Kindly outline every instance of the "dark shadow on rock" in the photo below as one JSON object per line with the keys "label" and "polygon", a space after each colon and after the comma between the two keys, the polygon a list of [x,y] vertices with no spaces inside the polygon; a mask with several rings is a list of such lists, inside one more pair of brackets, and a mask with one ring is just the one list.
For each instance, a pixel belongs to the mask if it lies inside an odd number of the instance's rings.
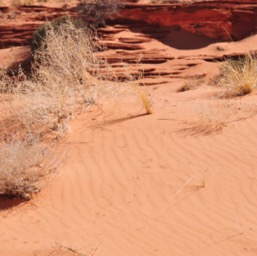
{"label": "dark shadow on rock", "polygon": [[159,41],[164,44],[176,49],[183,50],[187,50],[200,49],[217,42],[217,41],[218,40],[207,37],[208,36],[193,34],[193,33],[178,29],[171,28],[151,27],[144,27],[146,28],[138,29],[131,29],[138,33],[142,33]]}
{"label": "dark shadow on rock", "polygon": [[209,36],[195,34],[184,30],[179,27],[181,26],[163,27],[154,24],[150,25],[143,21],[139,20],[124,20],[122,19],[117,21],[108,21],[108,25],[114,25],[120,22],[120,23],[125,25],[133,32],[142,34],[147,37],[155,39],[159,41],[164,44],[176,49],[183,50],[187,50],[200,49],[205,47],[211,44],[219,42],[219,40],[208,37]]}

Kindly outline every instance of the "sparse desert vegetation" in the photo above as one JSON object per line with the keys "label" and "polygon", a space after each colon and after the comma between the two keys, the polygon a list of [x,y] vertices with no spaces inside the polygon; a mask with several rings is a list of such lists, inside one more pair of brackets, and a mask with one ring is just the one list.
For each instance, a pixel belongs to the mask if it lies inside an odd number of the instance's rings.
{"label": "sparse desert vegetation", "polygon": [[111,18],[113,15],[117,15],[119,11],[122,6],[124,1],[120,0],[80,0],[81,7],[80,10],[86,17],[90,17],[95,27],[96,26],[103,26],[105,25],[105,21],[107,18]]}
{"label": "sparse desert vegetation", "polygon": [[45,145],[38,141],[36,141],[35,137],[30,137],[28,136],[21,140],[18,136],[16,137],[7,138],[1,146],[0,151],[0,196],[5,195],[10,197],[17,198],[30,199],[33,193],[39,192],[41,187],[40,184],[40,179],[48,173],[49,173],[52,167],[54,166],[50,166],[49,148]]}
{"label": "sparse desert vegetation", "polygon": [[[79,106],[85,104],[87,97],[93,97],[90,94],[90,89],[92,82],[87,74],[89,70],[96,64],[94,54],[92,36],[89,31],[83,28],[76,28],[71,21],[66,20],[57,29],[49,23],[44,31],[44,36],[41,37],[40,45],[37,49],[33,49],[34,56],[34,60],[31,74],[27,74],[20,68],[17,73],[8,75],[6,71],[2,73],[0,92],[11,95],[11,106],[13,117],[21,126],[20,137],[13,141],[12,136],[17,136],[13,134],[5,134],[2,136],[11,136],[10,140],[5,141],[0,152],[1,165],[0,194],[10,196],[28,198],[32,192],[37,192],[40,190],[36,186],[36,182],[45,172],[44,168],[39,167],[42,163],[45,150],[42,149],[40,140],[36,142],[34,138],[42,138],[43,135],[54,131],[57,136],[66,131],[68,122],[74,115]],[[27,143],[25,134],[28,134],[33,143]]]}
{"label": "sparse desert vegetation", "polygon": [[192,77],[192,78],[186,81],[177,91],[178,92],[183,92],[196,89],[198,87],[204,83],[204,77]]}
{"label": "sparse desert vegetation", "polygon": [[257,62],[256,57],[252,56],[249,54],[236,60],[228,60],[221,66],[220,71],[220,76],[218,79],[218,85],[226,89],[225,96],[241,96],[252,93],[256,89],[257,85]]}
{"label": "sparse desert vegetation", "polygon": [[170,1],[132,0],[128,2],[95,0],[81,1],[61,1],[49,0],[44,3],[34,0],[32,5],[13,5],[12,0],[4,0],[6,6],[0,6],[0,216],[1,220],[0,239],[0,256],[66,256],[179,255],[183,256],[256,255],[257,223],[256,187],[257,171],[257,115],[256,68],[257,38],[255,25],[257,6],[256,0],[242,1],[185,1]]}
{"label": "sparse desert vegetation", "polygon": [[[57,136],[59,136],[67,131],[69,121],[82,109],[91,104],[95,103],[98,96],[114,95],[112,89],[118,90],[116,86],[122,84],[115,76],[115,74],[104,60],[96,57],[97,47],[93,32],[85,27],[77,26],[78,22],[72,20],[68,17],[64,17],[42,25],[34,35],[32,43],[33,63],[30,74],[26,74],[20,67],[16,73],[9,74],[3,69],[0,82],[0,90],[2,93],[9,94],[12,99],[10,104],[14,119],[20,124],[22,129],[20,141],[16,140],[17,145],[24,145],[25,141],[24,134],[28,134],[33,140],[34,137],[41,138],[46,134],[53,133]],[[20,161],[14,164],[20,165],[18,169],[10,164],[7,169],[0,170],[3,174],[1,178],[0,194],[9,196],[29,198],[29,192],[37,192],[40,190],[35,186],[34,169],[29,164],[25,165],[20,164],[22,156],[19,155]],[[145,90],[138,85],[133,76],[128,73],[129,80],[125,82],[133,85],[133,91],[141,100],[146,110],[147,114],[152,114],[149,97]],[[36,151],[37,147],[33,142],[33,147],[26,144],[26,148],[18,147],[17,150],[22,151],[16,154],[24,154],[25,151],[32,150]],[[4,185],[8,173],[10,173],[10,177],[16,176],[13,185],[8,185],[8,190]],[[15,147],[11,139],[11,145],[8,140],[4,146],[4,150]],[[7,158],[5,151],[1,151],[0,158]],[[17,181],[23,180],[24,184],[20,184],[16,185]],[[41,169],[39,167],[37,175],[39,178]],[[102,69],[107,69],[106,73],[100,71]],[[31,172],[32,179],[27,179]],[[7,157],[14,161],[13,157],[9,156]],[[122,89],[116,92],[117,93],[122,93]],[[12,150],[8,150],[8,154],[11,154]],[[13,136],[6,133],[4,136]],[[27,177],[23,178],[25,172]],[[6,164],[1,167],[5,168]],[[34,161],[30,164],[34,165]],[[104,82],[104,89],[102,85]]]}

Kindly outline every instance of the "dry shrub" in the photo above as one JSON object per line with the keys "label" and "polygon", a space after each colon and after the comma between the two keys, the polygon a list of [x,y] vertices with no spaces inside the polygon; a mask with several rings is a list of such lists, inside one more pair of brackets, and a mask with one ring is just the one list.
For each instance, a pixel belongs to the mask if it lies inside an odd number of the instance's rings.
{"label": "dry shrub", "polygon": [[204,83],[204,78],[202,77],[195,77],[191,79],[189,79],[176,91],[179,92],[185,92],[190,90],[194,90],[195,89]]}
{"label": "dry shrub", "polygon": [[142,101],[148,114],[151,113],[149,96],[144,89],[137,84],[135,76],[124,67],[122,71],[126,78],[120,78],[118,73],[103,59],[96,56],[96,50],[97,46],[94,39],[94,35],[90,30],[83,28],[77,28],[74,23],[66,19],[57,29],[49,23],[40,44],[40,48],[35,52],[34,57],[35,62],[33,67],[31,76],[27,77],[21,69],[15,78],[3,80],[2,90],[11,84],[11,92],[13,95],[13,113],[25,129],[30,133],[44,134],[54,130],[61,133],[67,130],[68,122],[81,107],[95,103],[97,98],[113,97],[128,88],[133,88],[133,91]]}
{"label": "dry shrub", "polygon": [[0,86],[0,93],[12,98],[11,103],[12,119],[23,125],[19,126],[19,138],[5,128],[5,134],[9,139],[0,145],[0,195],[4,195],[12,197],[30,198],[31,194],[39,191],[38,181],[48,170],[45,164],[47,148],[43,145],[37,139],[47,132],[57,131],[58,134],[67,128],[67,122],[73,115],[80,104],[84,104],[91,89],[91,78],[87,73],[94,65],[94,58],[92,40],[92,36],[86,29],[76,29],[72,23],[65,23],[57,32],[50,28],[47,32],[41,48],[36,51],[34,57],[35,61],[31,75],[27,76],[20,68],[16,74],[9,75],[6,71],[1,71]]}
{"label": "dry shrub", "polygon": [[80,5],[80,10],[87,18],[92,20],[92,21],[95,26],[100,26],[105,25],[105,22],[107,18],[111,18],[111,17],[119,12],[119,10],[122,6],[122,0],[80,0],[81,6]]}
{"label": "dry shrub", "polygon": [[195,126],[199,129],[199,133],[208,135],[209,134],[221,132],[224,127],[225,127],[227,122],[237,113],[237,106],[234,102],[228,101],[217,100],[217,101],[206,103],[201,105],[196,108],[196,110],[198,117],[198,125]]}
{"label": "dry shrub", "polygon": [[14,100],[17,117],[26,128],[30,132],[36,131],[41,132],[52,130],[64,131],[67,127],[67,121],[72,118],[79,105],[88,102],[87,99],[92,90],[92,76],[87,72],[95,66],[97,62],[94,56],[94,47],[92,43],[92,35],[90,31],[82,28],[76,28],[72,22],[66,22],[57,30],[50,26],[49,27],[39,49],[35,52],[34,59],[35,61],[32,76],[28,78],[20,71],[20,78],[13,88]]}
{"label": "dry shrub", "polygon": [[[0,92],[12,96],[11,102],[13,118],[21,124],[22,131],[19,131],[21,135],[21,139],[15,138],[7,140],[3,145],[0,145],[0,195],[6,195],[14,197],[30,198],[31,194],[39,191],[38,181],[48,170],[45,164],[47,148],[40,143],[36,138],[42,138],[43,134],[53,132],[57,135],[67,130],[69,120],[84,106],[89,106],[99,97],[113,96],[119,91],[117,87],[123,84],[121,91],[128,85],[135,84],[135,78],[128,73],[126,81],[121,81],[117,76],[116,72],[108,65],[106,61],[95,56],[95,44],[93,39],[94,35],[89,30],[81,28],[76,28],[72,22],[65,22],[57,30],[49,26],[39,48],[34,54],[34,62],[31,75],[27,76],[20,68],[17,73],[10,76],[4,71],[1,76],[0,83]],[[134,88],[134,92],[141,97],[148,114],[151,113],[150,105],[148,95],[137,84]],[[29,137],[23,135],[29,134]]]}
{"label": "dry shrub", "polygon": [[230,60],[226,61],[226,63],[221,66],[220,73],[221,73],[217,83],[222,87],[226,89],[225,97],[242,96],[251,93],[257,86],[257,63],[256,58],[249,55],[245,56],[236,60]]}
{"label": "dry shrub", "polygon": [[84,21],[80,19],[76,18],[72,18],[67,15],[66,15],[53,19],[51,22],[47,22],[38,27],[38,28],[33,34],[31,45],[31,49],[33,53],[41,48],[42,51],[42,44],[44,43],[45,48],[46,46],[46,39],[47,33],[50,29],[51,30],[57,33],[58,31],[63,29],[63,25],[66,24],[72,23],[76,28],[83,28],[84,26]]}
{"label": "dry shrub", "polygon": [[9,77],[7,69],[0,69],[0,94],[7,93],[9,91],[10,85],[11,83],[12,85],[12,80],[10,76]]}
{"label": "dry shrub", "polygon": [[238,105],[234,102],[228,101],[216,100],[218,101],[204,102],[198,105],[193,105],[192,108],[196,114],[196,120],[188,121],[184,121],[182,125],[187,126],[177,131],[184,135],[191,135],[195,136],[204,135],[211,135],[221,133],[223,129],[229,122],[233,120],[232,118],[236,115],[238,111]]}
{"label": "dry shrub", "polygon": [[19,139],[18,137],[9,139],[4,143],[0,149],[0,195],[5,196],[20,198],[29,199],[33,193],[39,192],[40,188],[39,183],[39,178],[45,175],[49,171],[50,167],[46,163],[46,159],[48,155],[47,147],[44,145],[39,143],[32,137],[28,136],[23,139]]}

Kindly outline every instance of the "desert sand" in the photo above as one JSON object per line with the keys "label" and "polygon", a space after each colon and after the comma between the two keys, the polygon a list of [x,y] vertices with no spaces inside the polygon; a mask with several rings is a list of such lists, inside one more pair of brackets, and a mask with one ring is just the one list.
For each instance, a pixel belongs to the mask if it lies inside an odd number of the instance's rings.
{"label": "desert sand", "polygon": [[[257,254],[257,205],[256,201],[257,185],[257,93],[237,98],[221,99],[221,89],[211,85],[210,80],[218,74],[221,63],[209,60],[230,55],[238,55],[250,51],[257,51],[257,36],[253,35],[236,42],[221,42],[186,33],[168,35],[166,42],[145,34],[141,30],[133,31],[127,26],[103,41],[107,45],[118,43],[125,39],[145,39],[138,43],[146,58],[161,59],[170,56],[168,60],[158,63],[144,63],[140,64],[146,70],[150,70],[144,80],[152,102],[153,115],[144,115],[142,104],[136,97],[119,97],[106,99],[79,116],[71,123],[70,130],[57,146],[63,156],[57,171],[46,179],[44,189],[27,203],[20,200],[0,199],[0,256],[38,256],[61,255],[147,256],[154,255],[198,256],[243,255],[252,256]],[[11,65],[8,52],[12,50],[18,61],[28,49],[26,45],[9,48],[0,50],[1,65]],[[133,51],[113,48],[104,52],[108,59],[117,59],[121,56],[133,56]],[[195,87],[185,92],[177,92],[187,81],[195,81]],[[217,50],[217,46],[222,47],[222,51]],[[126,40],[126,44],[134,45]]]}

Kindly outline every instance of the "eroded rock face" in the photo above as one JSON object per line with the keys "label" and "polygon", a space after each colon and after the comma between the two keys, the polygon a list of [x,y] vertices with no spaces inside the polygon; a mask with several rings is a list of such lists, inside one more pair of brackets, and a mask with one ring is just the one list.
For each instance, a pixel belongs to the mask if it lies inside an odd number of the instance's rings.
{"label": "eroded rock face", "polygon": [[177,3],[165,5],[144,5],[132,4],[128,5],[121,11],[119,21],[121,23],[131,23],[146,24],[158,27],[164,27],[173,29],[174,31],[183,30],[194,34],[203,35],[216,39],[225,41],[230,40],[238,40],[257,32],[257,0],[243,1],[234,0],[236,1],[209,1],[197,2],[190,4],[179,4]]}
{"label": "eroded rock face", "polygon": [[[188,4],[175,3],[154,5],[142,5],[134,3],[125,5],[121,11],[119,17],[109,22],[124,24],[128,26],[139,27],[147,25],[149,32],[158,31],[159,27],[174,31],[182,31],[205,36],[209,38],[226,41],[235,40],[239,40],[247,36],[257,32],[257,0],[248,0],[244,1],[234,0],[228,0],[224,1],[209,1],[195,2]],[[22,6],[17,8],[11,7],[0,7],[0,48],[5,48],[11,46],[16,46],[25,45],[30,42],[33,31],[41,24],[46,21],[66,14],[77,15],[78,8],[62,9],[64,8],[53,8],[41,6]],[[160,33],[166,33],[164,29]],[[120,45],[115,45],[116,49]]]}
{"label": "eroded rock face", "polygon": [[[247,51],[256,49],[255,45],[251,44],[249,49],[244,48],[233,50],[226,47],[226,43],[214,44],[221,41],[235,41],[257,32],[257,0],[247,1],[209,1],[195,2],[189,5],[176,3],[163,5],[142,5],[134,3],[127,4],[121,11],[119,16],[107,22],[112,26],[98,29],[101,44],[106,47],[106,51],[102,53],[115,70],[117,77],[124,79],[124,63],[128,65],[131,73],[137,76],[140,72],[144,77],[144,85],[166,83],[171,79],[203,78],[209,74],[209,70],[213,70],[212,61],[220,61],[235,56],[240,56]],[[7,48],[13,46],[24,46],[29,45],[34,31],[44,22],[68,14],[75,16],[81,15],[78,7],[67,9],[38,6],[16,7],[0,7],[0,48]],[[25,54],[19,55],[17,59],[26,60],[29,55],[29,47],[25,47]],[[0,61],[8,63],[8,54],[12,54],[12,48],[6,49],[5,60]],[[14,69],[18,64],[9,67]],[[25,62],[25,66],[31,61]]]}
{"label": "eroded rock face", "polygon": [[62,8],[52,8],[41,6],[22,6],[17,8],[13,7],[0,7],[0,48],[6,48],[12,46],[21,46],[29,44],[32,37],[33,32],[42,24],[47,21],[62,16],[66,14],[66,10]]}

